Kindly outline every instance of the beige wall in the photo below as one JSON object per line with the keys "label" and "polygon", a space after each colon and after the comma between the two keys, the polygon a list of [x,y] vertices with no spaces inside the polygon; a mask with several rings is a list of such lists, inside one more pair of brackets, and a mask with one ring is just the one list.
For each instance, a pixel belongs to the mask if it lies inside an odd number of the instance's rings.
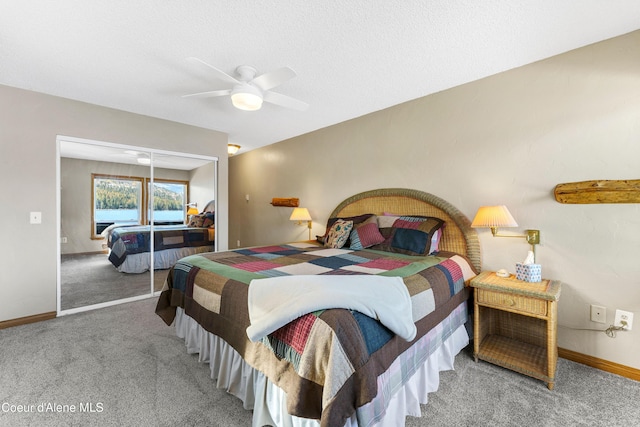
{"label": "beige wall", "polygon": [[[640,240],[640,204],[563,205],[555,201],[552,192],[557,183],[597,179],[639,179],[640,139],[640,35],[639,31],[455,88],[231,158],[229,179],[230,247],[256,245],[307,239],[307,230],[288,221],[291,209],[268,205],[273,197],[298,197],[314,218],[313,234],[323,234],[326,219],[333,208],[346,197],[365,190],[388,187],[404,187],[426,191],[447,199],[471,219],[480,205],[506,203],[521,227],[503,232],[519,233],[528,228],[541,229],[541,243],[536,251],[545,277],[564,281],[559,308],[559,343],[561,347],[640,369],[640,263],[638,259]],[[524,240],[493,238],[488,230],[480,230],[484,270],[508,269],[513,272],[515,262],[523,260],[529,247]],[[621,333],[613,340],[600,332],[584,331],[579,328],[605,329],[613,320],[616,308],[635,312],[636,323],[632,331]],[[607,324],[592,323],[589,319],[590,303],[607,307]]]}
{"label": "beige wall", "polygon": [[[180,124],[0,85],[0,181],[3,185],[0,213],[3,243],[0,247],[0,266],[2,270],[0,281],[0,321],[56,311],[56,267],[57,263],[56,214],[56,136],[59,135],[208,156],[216,156],[220,159],[218,174],[218,236],[222,241],[221,249],[226,248],[227,232],[227,134]],[[30,211],[42,211],[42,225],[29,225]]]}

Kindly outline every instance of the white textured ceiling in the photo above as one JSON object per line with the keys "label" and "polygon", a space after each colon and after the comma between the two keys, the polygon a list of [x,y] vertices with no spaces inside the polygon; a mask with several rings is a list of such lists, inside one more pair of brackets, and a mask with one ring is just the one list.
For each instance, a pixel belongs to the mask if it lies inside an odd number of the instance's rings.
{"label": "white textured ceiling", "polygon": [[[640,0],[408,0],[396,1],[348,0],[303,1],[193,0],[1,0],[0,5],[0,84],[31,90],[225,132],[231,142],[240,144],[244,151],[270,144],[586,45],[640,29]],[[273,90],[307,102],[311,108],[302,112],[267,104],[256,113],[233,109],[229,98],[189,99],[181,95],[229,87],[203,68],[185,60],[193,55],[232,75],[237,65],[246,64],[256,67],[259,74],[285,66],[293,67],[298,76]]]}

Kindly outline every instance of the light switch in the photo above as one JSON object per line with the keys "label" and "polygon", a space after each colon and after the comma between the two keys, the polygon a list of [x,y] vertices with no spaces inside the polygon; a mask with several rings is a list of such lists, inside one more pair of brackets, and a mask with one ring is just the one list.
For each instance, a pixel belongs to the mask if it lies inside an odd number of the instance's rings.
{"label": "light switch", "polygon": [[41,224],[42,220],[42,213],[40,212],[30,212],[30,223],[33,224]]}

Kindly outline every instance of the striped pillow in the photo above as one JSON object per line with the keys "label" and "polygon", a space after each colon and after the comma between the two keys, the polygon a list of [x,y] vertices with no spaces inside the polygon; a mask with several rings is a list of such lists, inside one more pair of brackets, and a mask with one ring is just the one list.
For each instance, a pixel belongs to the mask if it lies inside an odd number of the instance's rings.
{"label": "striped pillow", "polygon": [[370,247],[374,245],[382,243],[385,239],[380,232],[376,221],[368,222],[358,226],[351,232],[350,239],[350,249],[358,250]]}

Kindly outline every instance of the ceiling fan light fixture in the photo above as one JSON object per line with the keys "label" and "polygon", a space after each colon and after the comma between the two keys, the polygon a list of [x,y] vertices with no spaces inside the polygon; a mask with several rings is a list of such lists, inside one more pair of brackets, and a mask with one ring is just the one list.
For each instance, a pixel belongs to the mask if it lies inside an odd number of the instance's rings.
{"label": "ceiling fan light fixture", "polygon": [[245,84],[235,85],[231,94],[232,104],[237,108],[246,111],[255,111],[261,108],[263,101],[262,93],[254,86],[244,83]]}
{"label": "ceiling fan light fixture", "polygon": [[231,96],[233,107],[247,111],[255,111],[261,109],[263,101],[283,107],[301,111],[307,110],[308,104],[288,96],[270,90],[297,76],[295,71],[287,66],[257,76],[257,71],[253,66],[241,65],[236,68],[236,77],[232,76],[221,70],[195,57],[190,57],[189,61],[194,61],[209,68],[219,80],[233,84],[233,87],[183,95],[183,97],[204,98],[211,98],[225,96]]}

